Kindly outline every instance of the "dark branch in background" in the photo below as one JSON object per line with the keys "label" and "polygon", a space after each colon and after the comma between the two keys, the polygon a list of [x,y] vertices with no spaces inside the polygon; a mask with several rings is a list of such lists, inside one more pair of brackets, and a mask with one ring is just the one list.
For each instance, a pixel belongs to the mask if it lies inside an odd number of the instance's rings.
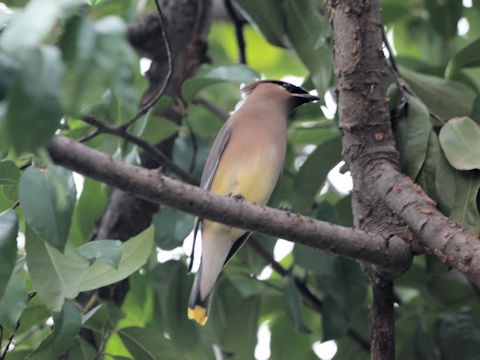
{"label": "dark branch in background", "polygon": [[140,147],[145,151],[149,152],[160,163],[172,171],[183,180],[193,185],[198,185],[198,180],[178,166],[158,148],[154,146],[144,139],[136,136],[127,131],[125,127],[115,127],[101,121],[90,115],[85,115],[82,120],[91,125],[97,127],[99,133],[106,133],[118,136]]}
{"label": "dark branch in background", "polygon": [[[389,58],[385,60],[386,65],[394,77],[402,93],[407,101],[410,97],[420,98],[416,94],[411,88],[405,81],[401,75],[399,70],[392,50],[386,36],[384,27],[382,25],[382,39],[385,46],[389,54]],[[428,109],[430,116],[434,119],[441,124],[445,124],[447,122],[443,118],[429,109]]]}
{"label": "dark branch in background", "polygon": [[62,136],[58,136],[53,139],[48,149],[54,163],[143,198],[155,203],[166,205],[203,218],[252,231],[259,231],[268,235],[286,239],[308,246],[355,259],[360,259],[384,267],[402,271],[410,264],[411,256],[409,248],[405,248],[402,241],[394,239],[390,241],[388,248],[383,237],[361,231],[332,224],[307,217],[214,194],[194,186],[183,183],[164,175],[158,170],[150,170],[131,165]]}
{"label": "dark branch in background", "polygon": [[168,66],[167,73],[162,84],[162,85],[154,97],[144,105],[140,109],[137,113],[132,119],[120,126],[121,128],[126,129],[143,115],[147,113],[148,110],[152,108],[163,95],[173,73],[173,64],[171,48],[170,42],[168,37],[166,33],[164,17],[158,2],[158,0],[155,0],[155,2],[159,18],[159,24],[161,31],[163,43],[164,43],[167,56],[167,62]]}
{"label": "dark branch in background", "polygon": [[[164,20],[162,12],[157,0],[155,0],[159,19],[158,23],[162,34],[162,40],[166,49],[168,68],[166,75],[160,88],[153,98],[141,107],[133,118],[123,124],[116,127],[109,127],[117,131],[109,133],[120,136],[122,132],[126,133],[127,128],[144,115],[151,109],[164,94],[167,86],[173,73],[173,65],[171,48],[169,40],[166,33]],[[81,142],[85,142],[97,136],[103,132],[99,127],[98,129],[87,135],[79,140]]]}
{"label": "dark branch in background", "polygon": [[225,6],[227,10],[228,14],[231,19],[233,23],[235,28],[235,32],[239,53],[239,63],[243,64],[247,64],[246,55],[246,46],[243,32],[243,28],[246,23],[244,19],[239,14],[232,2],[232,0],[224,0]]}
{"label": "dark branch in background", "polygon": [[201,96],[198,96],[193,99],[193,104],[197,105],[201,105],[204,107],[217,117],[223,122],[227,121],[229,117],[229,114],[222,108],[213,103]]}
{"label": "dark branch in background", "polygon": [[197,157],[198,147],[197,140],[190,122],[188,119],[184,119],[184,121],[187,126],[192,144],[193,150],[192,158],[189,169],[189,173],[193,173],[195,166]]}
{"label": "dark branch in background", "polygon": [[[249,238],[248,243],[252,248],[270,264],[273,270],[283,277],[288,276],[288,271],[279,263],[272,256],[254,236]],[[294,278],[295,284],[300,292],[308,301],[313,309],[317,312],[321,314],[323,313],[323,302],[309,290],[305,281],[295,276]],[[370,352],[370,345],[368,341],[354,330],[348,327],[347,331],[347,335],[361,347],[364,351]]]}

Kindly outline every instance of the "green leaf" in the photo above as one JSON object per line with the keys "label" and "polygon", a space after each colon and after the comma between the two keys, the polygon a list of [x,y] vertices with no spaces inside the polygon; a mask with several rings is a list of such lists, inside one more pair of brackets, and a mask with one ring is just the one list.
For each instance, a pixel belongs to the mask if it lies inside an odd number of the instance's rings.
{"label": "green leaf", "polygon": [[390,23],[394,23],[404,16],[409,15],[409,11],[405,3],[393,4],[395,3],[381,3],[381,12],[382,24],[386,25]]}
{"label": "green leaf", "polygon": [[346,333],[348,325],[345,309],[342,308],[338,303],[334,297],[330,296],[326,296],[323,302],[322,323],[323,336],[322,340],[324,341],[332,339],[336,339],[340,337]]}
{"label": "green leaf", "polygon": [[426,7],[429,12],[431,21],[436,31],[442,35],[447,40],[453,37],[457,34],[457,24],[462,14],[463,6],[461,1],[453,0],[425,0]]}
{"label": "green leaf", "polygon": [[480,125],[476,124],[473,120],[467,117],[450,119],[442,128],[439,135],[439,140],[445,155],[451,165],[458,170],[463,170],[480,169]]}
{"label": "green leaf", "polygon": [[89,343],[81,338],[80,337],[80,341],[79,341],[70,349],[68,354],[70,359],[81,360],[88,360],[95,359],[97,355],[97,349],[94,347]]}
{"label": "green leaf", "polygon": [[0,45],[6,52],[21,52],[38,44],[51,33],[52,29],[57,21],[70,7],[83,3],[83,1],[77,0],[58,0],[54,1],[32,0],[25,7],[22,11],[17,11],[13,19],[3,32]]}
{"label": "green leaf", "polygon": [[474,90],[464,84],[454,81],[413,71],[400,65],[400,73],[426,106],[429,109],[442,117],[447,118],[458,116],[469,116],[472,110],[476,94]]}
{"label": "green leaf", "polygon": [[331,263],[329,272],[323,275],[324,291],[335,299],[339,307],[345,312],[350,312],[361,307],[366,298],[368,282],[364,274],[361,270],[359,264],[352,260],[337,256],[336,255]]}
{"label": "green leaf", "polygon": [[480,39],[477,39],[466,46],[455,54],[448,64],[445,71],[445,77],[450,78],[456,72],[463,68],[476,67],[480,66]]}
{"label": "green leaf", "polygon": [[400,122],[395,130],[395,139],[397,148],[400,153],[400,164],[402,171],[412,179],[415,180],[425,160],[431,128],[428,110],[422,102],[416,98],[409,98],[408,116]]}
{"label": "green leaf", "polygon": [[480,351],[480,339],[479,322],[477,316],[470,309],[462,309],[454,313],[448,313],[440,315],[435,325],[435,334],[436,342],[440,349],[442,359],[453,359],[472,360],[477,359]]}
{"label": "green leaf", "polygon": [[341,138],[337,136],[324,142],[317,146],[300,168],[299,172],[295,179],[293,199],[293,207],[295,211],[302,213],[308,211],[311,207],[316,195],[320,190],[325,181],[329,171],[341,160],[341,153],[342,149]]}
{"label": "green leaf", "polygon": [[480,173],[471,171],[469,172],[464,172],[456,171],[456,183],[455,200],[449,216],[450,219],[457,221],[464,226],[478,233],[480,232],[480,215],[477,203],[477,198],[480,188]]}
{"label": "green leaf", "polygon": [[192,215],[167,207],[163,207],[160,211],[156,213],[153,219],[153,223],[155,227],[155,241],[156,245],[165,250],[170,250],[183,244],[183,241],[188,235],[192,231],[194,219]]}
{"label": "green leaf", "polygon": [[270,323],[271,337],[271,359],[280,360],[302,359],[303,360],[318,360],[318,358],[313,351],[312,347],[313,342],[309,335],[295,333],[293,330],[290,322],[285,315],[280,315]]}
{"label": "green leaf", "polygon": [[[78,200],[73,216],[73,221],[75,225],[78,228],[81,239],[80,243],[84,243],[88,239],[94,228],[96,222],[100,217],[108,199],[105,189],[100,182],[98,182],[90,178],[86,177],[84,181],[83,189],[80,197]],[[71,237],[68,241],[72,242]]]}
{"label": "green leaf", "polygon": [[435,173],[435,192],[437,196],[436,202],[437,201],[439,208],[444,214],[448,214],[452,208],[454,204],[455,200],[455,191],[452,190],[456,188],[456,170],[452,168],[442,152]]}
{"label": "green leaf", "polygon": [[182,87],[182,94],[186,102],[190,102],[199,91],[208,86],[218,83],[227,81],[241,83],[250,83],[260,78],[259,74],[257,72],[245,65],[240,64],[236,65],[222,66],[213,69],[205,74],[194,77],[185,81]]}
{"label": "green leaf", "polygon": [[80,285],[80,291],[88,291],[114,283],[124,279],[144,265],[152,251],[154,232],[153,227],[150,227],[138,235],[132,238],[123,244],[123,254],[116,270],[102,261],[97,261],[88,269],[88,273]]}
{"label": "green leaf", "polygon": [[100,259],[114,268],[117,269],[121,259],[123,250],[123,246],[121,241],[117,240],[96,240],[83,245],[77,249],[78,253],[83,256],[87,259]]}
{"label": "green leaf", "polygon": [[475,99],[471,114],[471,116],[470,116],[475,122],[476,123],[480,125],[480,95],[477,95],[476,99]]}
{"label": "green leaf", "polygon": [[325,252],[296,243],[293,250],[293,255],[295,260],[295,264],[300,266],[305,269],[319,273],[327,273],[332,265],[333,260],[334,262],[334,257],[325,253]]}
{"label": "green leaf", "polygon": [[54,311],[60,311],[64,302],[65,298],[73,299],[78,295],[82,281],[86,276],[89,269],[88,261],[81,256],[68,243],[63,254],[36,235],[31,228],[27,224],[26,229],[26,241],[25,245],[26,253],[26,260],[31,280],[35,289],[46,306]]}
{"label": "green leaf", "polygon": [[4,53],[0,53],[0,101],[5,99],[11,87],[15,78],[18,67],[17,61],[15,58],[8,55]]}
{"label": "green leaf", "polygon": [[52,46],[44,46],[36,48],[22,55],[19,69],[7,98],[6,123],[7,139],[17,153],[29,152],[47,144],[59,126],[62,115],[62,110],[59,99],[59,89],[60,77],[63,71],[62,61],[58,49]]}
{"label": "green leaf", "polygon": [[18,229],[18,214],[13,210],[8,210],[0,213],[0,300],[3,297],[10,277],[14,269],[17,256],[17,243],[16,241]]}
{"label": "green leaf", "polygon": [[332,50],[330,45],[327,39],[330,35],[331,31],[327,16],[321,3],[317,1],[307,0],[285,0],[283,4],[287,30],[287,34],[293,47],[305,66],[309,69],[312,80],[319,94],[323,95],[328,89],[333,73]]}
{"label": "green leaf", "polygon": [[436,175],[439,164],[443,156],[437,134],[431,130],[428,142],[428,147],[424,164],[418,177],[417,182],[422,188],[433,200],[438,202],[439,197],[437,193],[436,184]]}
{"label": "green leaf", "polygon": [[436,347],[430,335],[419,325],[415,331],[415,352],[418,360],[441,360],[438,347]]}
{"label": "green leaf", "polygon": [[256,332],[258,327],[260,307],[260,296],[253,296],[246,298],[241,297],[237,289],[228,278],[224,277],[216,286],[217,290],[214,295],[212,310],[208,325],[213,327],[215,336],[221,349],[227,353],[233,353],[237,359],[253,359],[257,340]]}
{"label": "green leaf", "polygon": [[[96,105],[108,103],[114,107],[112,117],[117,122],[122,122],[124,117],[129,117],[132,110],[131,106],[136,106],[136,102],[132,80],[136,66],[136,57],[131,47],[127,42],[125,36],[126,26],[120,18],[112,16],[103,18],[95,23],[86,17],[74,16],[67,22],[64,34],[60,40],[60,46],[67,69],[62,80],[62,101],[68,113],[77,116],[84,112],[88,112]],[[128,112],[124,113],[120,111],[126,105]],[[108,88],[112,92],[106,93]]]}
{"label": "green leaf", "polygon": [[159,300],[159,304],[164,331],[168,332],[172,341],[180,348],[184,349],[187,355],[195,346],[198,342],[198,332],[196,328],[196,324],[188,319],[186,315],[189,295],[192,286],[193,276],[187,276],[187,270],[184,263],[172,260],[157,265],[152,271],[150,275],[150,281],[154,287]]}
{"label": "green leaf", "polygon": [[31,226],[35,234],[62,252],[64,249],[70,229],[71,220],[76,200],[76,190],[72,172],[61,167],[54,166],[50,166],[47,170],[37,169],[32,166],[25,170],[20,179],[19,190],[19,195],[23,212],[28,224]]}
{"label": "green leaf", "polygon": [[80,330],[81,324],[81,316],[79,310],[74,305],[69,302],[65,302],[60,312],[55,312],[53,315],[54,323],[53,332],[48,337],[43,340],[37,350],[30,354],[27,358],[30,359],[53,359],[67,350],[71,347],[74,339]]}
{"label": "green leaf", "polygon": [[9,278],[3,297],[0,301],[0,324],[6,329],[12,332],[15,331],[18,321],[23,312],[27,307],[27,303],[28,295],[25,280],[19,272]]}
{"label": "green leaf", "polygon": [[168,340],[154,330],[153,329],[136,327],[129,327],[118,330],[118,333],[123,342],[135,359],[150,360],[186,360],[186,359],[182,351],[178,348],[169,340]]}
{"label": "green leaf", "polygon": [[[28,300],[28,306],[23,312],[19,320],[20,324],[16,333],[17,335],[25,333],[33,327],[47,320],[51,315],[51,311],[47,309],[47,307],[42,304],[41,299],[37,296],[36,296]],[[25,299],[27,299],[27,295],[25,292]]]}
{"label": "green leaf", "polygon": [[295,283],[295,279],[291,271],[288,276],[284,278],[284,294],[284,304],[287,314],[291,320],[293,324],[294,331],[300,333],[310,333],[310,331],[304,323],[302,319],[302,299],[299,293]]}
{"label": "green leaf", "polygon": [[18,181],[20,177],[20,174],[18,169],[14,162],[9,160],[5,160],[7,161],[0,161],[0,185],[14,185],[18,184]]}
{"label": "green leaf", "polygon": [[282,1],[274,0],[265,0],[261,1],[251,0],[236,0],[236,2],[241,8],[251,24],[253,24],[271,44],[281,47],[286,47],[283,37],[285,31],[284,29],[283,12],[281,6]]}
{"label": "green leaf", "polygon": [[15,202],[18,200],[18,184],[20,176],[20,172],[14,162],[8,160],[0,162],[0,185],[3,185],[3,191],[6,197],[11,200]]}

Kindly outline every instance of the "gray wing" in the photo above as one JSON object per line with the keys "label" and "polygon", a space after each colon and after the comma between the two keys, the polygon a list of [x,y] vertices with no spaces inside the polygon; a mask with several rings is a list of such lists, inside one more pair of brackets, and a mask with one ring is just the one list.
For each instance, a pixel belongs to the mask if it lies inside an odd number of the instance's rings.
{"label": "gray wing", "polygon": [[[213,181],[214,176],[222,155],[229,140],[231,135],[231,127],[227,121],[222,127],[216,137],[206,162],[204,170],[202,174],[200,185],[201,189],[209,190]],[[194,258],[194,253],[197,233],[202,219],[195,217],[193,229],[194,235],[190,260],[188,271],[189,273],[192,269]]]}
{"label": "gray wing", "polygon": [[200,187],[203,189],[209,190],[213,181],[214,176],[222,155],[229,140],[231,135],[231,127],[227,121],[222,127],[217,135],[206,162],[204,170],[201,179]]}

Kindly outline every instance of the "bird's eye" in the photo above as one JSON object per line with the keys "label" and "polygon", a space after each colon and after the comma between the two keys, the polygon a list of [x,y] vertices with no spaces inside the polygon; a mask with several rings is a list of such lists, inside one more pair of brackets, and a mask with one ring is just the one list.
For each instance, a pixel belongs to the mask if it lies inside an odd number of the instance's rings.
{"label": "bird's eye", "polygon": [[283,83],[282,85],[287,91],[291,92],[295,92],[295,87],[288,83]]}

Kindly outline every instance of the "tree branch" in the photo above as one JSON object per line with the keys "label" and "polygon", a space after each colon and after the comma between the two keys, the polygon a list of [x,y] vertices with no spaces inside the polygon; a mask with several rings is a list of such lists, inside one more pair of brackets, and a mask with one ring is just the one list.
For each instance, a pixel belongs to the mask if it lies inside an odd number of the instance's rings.
{"label": "tree branch", "polygon": [[[288,276],[288,271],[279,263],[272,256],[255,237],[251,236],[249,239],[248,244],[261,256],[266,260],[277,273],[283,277]],[[321,314],[323,313],[323,302],[314,294],[310,291],[305,281],[304,281],[296,276],[294,276],[295,285],[304,297],[315,311]],[[347,334],[353,341],[357,343],[360,348],[368,352],[370,351],[370,344],[367,340],[352,328],[347,328]]]}
{"label": "tree branch", "polygon": [[[386,163],[398,165],[399,155],[395,147],[389,116],[386,106],[385,61],[382,49],[382,29],[379,0],[327,0],[326,4],[333,32],[334,56],[334,70],[338,80],[338,96],[339,126],[342,132],[343,152],[344,159],[352,174],[354,188],[352,199],[352,205],[355,227],[371,232],[394,238],[407,236],[409,232],[402,221],[372,192],[379,174],[379,164]],[[362,264],[363,270],[369,277],[372,284],[373,296],[370,309],[371,360],[395,360],[394,344],[394,333],[393,279],[401,274],[385,272],[368,264]]]}
{"label": "tree branch", "polygon": [[401,271],[408,267],[411,260],[411,250],[405,247],[403,242],[395,240],[388,243],[381,236],[369,234],[363,231],[335,225],[307,217],[214,194],[194,186],[182,183],[164,175],[159,170],[149,170],[131,165],[62,136],[56,136],[48,148],[52,160],[57,164],[155,203],[162,204],[211,220],[252,231],[259,231],[268,235],[282,238],[331,253],[369,262],[378,266]]}
{"label": "tree branch", "polygon": [[239,52],[239,63],[243,64],[247,64],[246,55],[246,49],[245,51],[246,46],[243,31],[243,26],[245,25],[245,21],[239,14],[231,0],[224,0],[224,3],[227,10],[229,16],[234,24],[237,43],[238,48]]}
{"label": "tree branch", "polygon": [[144,139],[136,136],[132,134],[122,127],[115,127],[101,121],[90,115],[82,116],[82,120],[91,125],[96,127],[100,133],[106,133],[118,136],[139,146],[144,150],[151,154],[160,163],[172,171],[183,180],[191,184],[196,185],[198,184],[198,180],[178,166],[158,148],[154,146]]}
{"label": "tree branch", "polygon": [[382,199],[390,209],[406,222],[409,227],[418,236],[406,238],[413,247],[422,247],[426,252],[434,254],[447,264],[463,272],[476,286],[480,286],[480,242],[477,234],[470,230],[466,230],[458,223],[450,220],[437,209],[434,202],[425,194],[421,188],[410,179],[389,164],[383,164],[379,169],[381,175],[377,180],[373,189],[378,197]]}

